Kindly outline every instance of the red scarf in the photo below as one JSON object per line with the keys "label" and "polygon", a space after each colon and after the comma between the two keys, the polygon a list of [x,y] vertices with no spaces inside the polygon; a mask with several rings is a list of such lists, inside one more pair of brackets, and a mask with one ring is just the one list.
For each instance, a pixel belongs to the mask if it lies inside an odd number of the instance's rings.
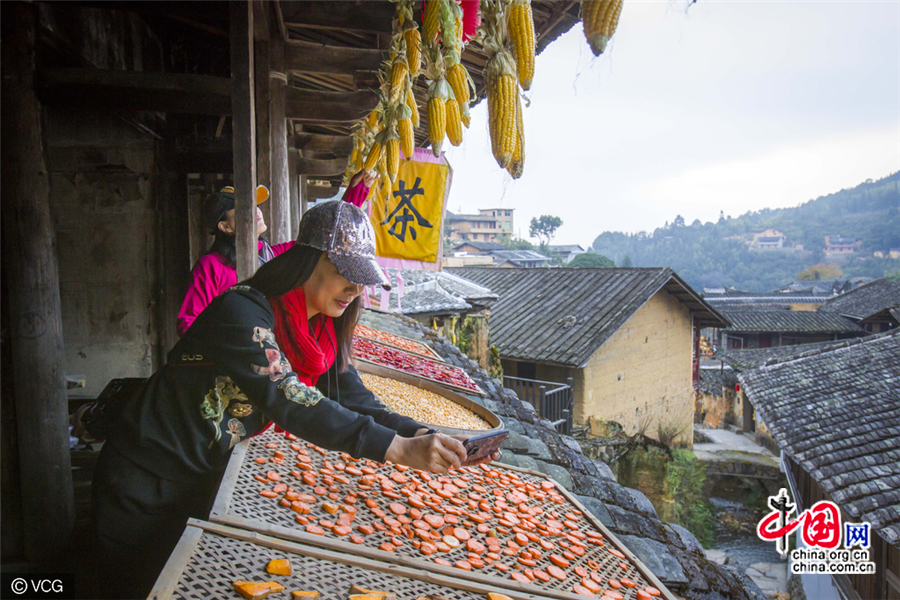
{"label": "red scarf", "polygon": [[320,314],[315,329],[315,336],[310,333],[305,297],[301,286],[287,293],[269,299],[275,318],[274,336],[280,348],[290,363],[299,380],[308,386],[314,386],[319,377],[333,365],[336,357],[336,336],[331,318]]}

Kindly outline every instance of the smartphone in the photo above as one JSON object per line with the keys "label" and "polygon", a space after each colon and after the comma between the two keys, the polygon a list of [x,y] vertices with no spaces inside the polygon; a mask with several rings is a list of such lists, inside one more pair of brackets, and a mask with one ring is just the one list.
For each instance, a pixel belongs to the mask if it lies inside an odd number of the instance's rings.
{"label": "smartphone", "polygon": [[503,441],[508,437],[509,430],[501,430],[492,433],[467,439],[464,443],[464,447],[467,453],[467,457],[461,466],[466,466],[483,458],[493,455],[500,447]]}

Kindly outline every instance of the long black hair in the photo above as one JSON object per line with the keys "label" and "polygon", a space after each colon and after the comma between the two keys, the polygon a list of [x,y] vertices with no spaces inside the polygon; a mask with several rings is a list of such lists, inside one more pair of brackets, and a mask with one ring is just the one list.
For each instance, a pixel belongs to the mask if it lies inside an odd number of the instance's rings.
{"label": "long black hair", "polygon": [[[252,277],[242,283],[259,291],[268,298],[280,296],[300,286],[310,278],[323,252],[308,246],[295,245],[290,249],[261,266]],[[352,336],[358,318],[360,307],[359,297],[355,297],[341,316],[333,319],[333,323],[336,337],[335,344],[336,361],[339,373],[348,370],[352,356]]]}
{"label": "long black hair", "polygon": [[225,258],[228,265],[236,265],[236,257],[237,257],[235,236],[227,233],[217,228],[214,232],[214,240],[207,254],[215,253],[219,253]]}

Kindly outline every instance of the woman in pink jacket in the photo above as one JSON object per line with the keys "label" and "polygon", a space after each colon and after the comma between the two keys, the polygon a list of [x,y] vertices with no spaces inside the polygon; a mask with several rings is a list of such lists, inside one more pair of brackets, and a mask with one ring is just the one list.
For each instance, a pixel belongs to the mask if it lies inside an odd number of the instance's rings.
{"label": "woman in pink jacket", "polygon": [[[234,208],[234,191],[232,187],[226,187],[208,197],[203,208],[203,223],[215,237],[209,252],[201,257],[192,269],[191,280],[178,315],[177,327],[179,335],[183,336],[193,322],[214,298],[237,283]],[[378,175],[371,172],[359,171],[351,179],[342,199],[359,207],[365,200],[371,187]],[[273,245],[261,238],[258,243],[260,266],[294,246],[294,241]],[[257,236],[262,235],[267,229],[261,210],[257,209]],[[257,191],[257,205],[268,198],[267,190],[262,186]]]}

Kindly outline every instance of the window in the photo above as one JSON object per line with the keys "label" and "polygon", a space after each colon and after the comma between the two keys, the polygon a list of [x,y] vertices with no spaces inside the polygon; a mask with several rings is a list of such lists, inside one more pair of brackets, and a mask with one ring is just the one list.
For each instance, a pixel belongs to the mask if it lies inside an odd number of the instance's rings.
{"label": "window", "polygon": [[505,221],[507,222],[504,222],[504,228],[508,230],[509,229],[510,229],[511,224],[509,221]]}

